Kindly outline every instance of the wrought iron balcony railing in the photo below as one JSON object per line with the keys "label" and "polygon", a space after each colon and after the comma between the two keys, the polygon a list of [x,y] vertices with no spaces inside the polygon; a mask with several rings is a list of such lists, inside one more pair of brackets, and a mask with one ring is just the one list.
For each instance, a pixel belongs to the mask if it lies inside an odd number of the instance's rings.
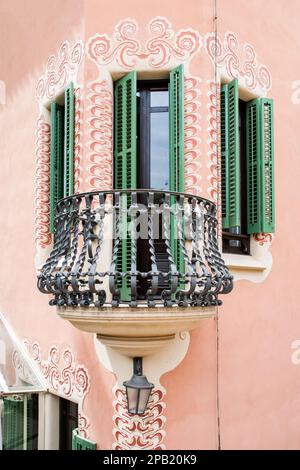
{"label": "wrought iron balcony railing", "polygon": [[51,305],[74,307],[98,307],[109,306],[116,307],[126,304],[131,307],[144,306],[154,307],[159,306],[202,307],[222,304],[217,296],[231,292],[233,285],[232,277],[222,259],[218,248],[216,231],[217,223],[215,206],[211,201],[198,197],[181,193],[146,190],[113,190],[79,194],[60,200],[55,208],[55,233],[53,249],[50,256],[42,268],[38,277],[38,287],[42,293],[52,294]]}

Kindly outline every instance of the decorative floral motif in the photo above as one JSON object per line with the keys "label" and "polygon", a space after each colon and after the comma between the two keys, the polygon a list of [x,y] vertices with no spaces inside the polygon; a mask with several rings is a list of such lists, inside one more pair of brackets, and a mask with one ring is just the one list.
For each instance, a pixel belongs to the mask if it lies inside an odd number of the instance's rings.
{"label": "decorative floral motif", "polygon": [[58,92],[71,80],[76,80],[79,68],[83,58],[84,50],[84,46],[82,41],[77,41],[71,49],[70,45],[68,41],[64,41],[59,50],[57,57],[55,55],[51,55],[48,60],[45,73],[38,81],[36,87],[36,98],[40,103],[44,101],[53,99]]}
{"label": "decorative floral motif", "polygon": [[113,151],[112,147],[113,123],[113,96],[108,83],[105,79],[99,82],[93,82],[88,85],[89,121],[89,135],[90,139],[88,143],[89,153],[88,158],[89,162],[88,173],[88,185],[91,190],[97,189],[108,190],[112,188],[112,173]]}
{"label": "decorative floral motif", "polygon": [[37,246],[44,248],[51,243],[52,238],[51,236],[49,223],[50,219],[50,127],[41,114],[37,121],[36,142],[36,167],[35,190],[35,239]]}
{"label": "decorative floral motif", "polygon": [[246,43],[241,47],[235,34],[231,32],[226,32],[223,43],[219,37],[216,38],[214,33],[207,34],[205,39],[206,49],[208,54],[213,62],[216,60],[217,65],[224,68],[229,78],[233,78],[238,76],[240,80],[244,80],[245,86],[250,90],[259,89],[264,93],[270,90],[272,83],[271,75],[266,65],[258,64],[256,54],[254,49],[250,44]]}
{"label": "decorative floral motif", "polygon": [[262,232],[264,233],[254,234],[253,238],[260,246],[264,246],[264,244],[268,243],[272,243],[273,239],[273,234],[271,233],[266,233]]}
{"label": "decorative floral motif", "polygon": [[201,102],[200,79],[193,77],[186,77],[184,81],[184,87],[185,91],[184,96],[184,117],[185,127],[184,131],[185,135],[184,143],[185,163],[185,192],[200,195],[201,191],[200,182],[201,178],[200,174],[201,164],[200,140],[201,124],[200,126],[201,119],[200,110]]}
{"label": "decorative floral motif", "polygon": [[192,29],[179,30],[175,35],[170,22],[166,18],[160,17],[156,17],[151,20],[148,25],[148,29],[150,36],[147,42],[143,45],[136,37],[138,33],[138,27],[137,22],[133,19],[126,19],[119,22],[116,26],[113,36],[111,37],[106,34],[97,34],[90,38],[87,47],[87,52],[90,58],[99,65],[106,65],[110,63],[114,63],[119,67],[126,69],[132,69],[137,63],[137,61],[146,61],[150,67],[159,68],[167,65],[174,58],[181,62],[188,60],[201,48],[201,39],[199,33]]}
{"label": "decorative floral motif", "polygon": [[42,359],[40,346],[38,342],[34,342],[30,348],[28,341],[23,341],[34,360],[38,365],[49,386],[49,390],[56,394],[72,399],[78,403],[79,413],[79,429],[83,437],[88,437],[89,419],[83,414],[83,405],[85,397],[89,391],[90,381],[87,369],[83,365],[75,363],[74,355],[71,350],[67,348],[60,352],[57,346],[50,347],[48,358],[45,360]]}
{"label": "decorative floral motif", "polygon": [[159,389],[153,391],[150,398],[146,413],[142,416],[130,415],[127,410],[126,392],[117,387],[114,390],[115,399],[113,403],[115,413],[113,417],[114,425],[113,433],[115,438],[113,449],[118,450],[132,450],[136,449],[151,450],[162,450],[166,448],[163,442],[166,433],[163,429],[166,419],[163,413],[166,405],[163,401],[164,395],[163,391]]}
{"label": "decorative floral motif", "polygon": [[74,91],[75,97],[75,125],[74,148],[74,192],[79,194],[82,180],[82,151],[83,129],[83,111],[82,92],[81,87],[77,87]]}

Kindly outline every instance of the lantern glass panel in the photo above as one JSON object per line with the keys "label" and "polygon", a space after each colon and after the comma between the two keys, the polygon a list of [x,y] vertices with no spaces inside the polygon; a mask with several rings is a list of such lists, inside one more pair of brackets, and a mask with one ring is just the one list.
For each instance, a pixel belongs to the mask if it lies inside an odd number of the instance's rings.
{"label": "lantern glass panel", "polygon": [[137,404],[139,392],[139,389],[131,388],[132,387],[127,387],[127,391],[128,409],[129,413],[134,414],[136,414],[137,408]]}
{"label": "lantern glass panel", "polygon": [[151,389],[147,388],[149,389],[141,389],[140,391],[138,409],[138,414],[142,414],[144,413],[147,406],[148,401],[151,393]]}

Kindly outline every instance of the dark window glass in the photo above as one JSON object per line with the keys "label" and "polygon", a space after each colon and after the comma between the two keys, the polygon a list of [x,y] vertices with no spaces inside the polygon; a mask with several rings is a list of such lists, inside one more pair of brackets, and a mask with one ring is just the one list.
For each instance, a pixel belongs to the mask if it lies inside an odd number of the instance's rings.
{"label": "dark window glass", "polygon": [[60,399],[60,412],[59,435],[59,450],[72,450],[72,431],[78,427],[78,405],[71,401],[61,398]]}
{"label": "dark window glass", "polygon": [[39,416],[38,409],[38,394],[28,395],[27,402],[27,450],[38,450],[38,420]]}

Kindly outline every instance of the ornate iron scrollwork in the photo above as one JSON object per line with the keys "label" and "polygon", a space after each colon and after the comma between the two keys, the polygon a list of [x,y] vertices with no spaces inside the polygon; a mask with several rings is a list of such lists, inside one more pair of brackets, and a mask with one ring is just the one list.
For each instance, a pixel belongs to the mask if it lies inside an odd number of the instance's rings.
{"label": "ornate iron scrollwork", "polygon": [[[233,285],[233,280],[220,254],[217,241],[217,230],[216,207],[211,201],[196,196],[173,192],[149,190],[112,190],[79,194],[60,200],[55,209],[55,231],[53,249],[38,277],[38,287],[41,292],[53,295],[50,305],[75,307],[80,306],[87,307],[118,306],[126,304],[133,308],[142,305],[152,307],[159,306],[202,307],[222,304],[217,296],[231,292]],[[144,238],[148,247],[144,255],[148,260],[148,265],[139,260],[137,238]],[[183,269],[179,268],[173,252],[174,235],[178,241],[177,248],[181,253]],[[164,249],[166,261],[163,268],[159,263],[157,237]],[[121,286],[125,284],[130,297],[123,300]],[[126,254],[121,240],[126,236]],[[140,285],[147,285],[142,296]],[[161,279],[164,286],[158,285]]]}

